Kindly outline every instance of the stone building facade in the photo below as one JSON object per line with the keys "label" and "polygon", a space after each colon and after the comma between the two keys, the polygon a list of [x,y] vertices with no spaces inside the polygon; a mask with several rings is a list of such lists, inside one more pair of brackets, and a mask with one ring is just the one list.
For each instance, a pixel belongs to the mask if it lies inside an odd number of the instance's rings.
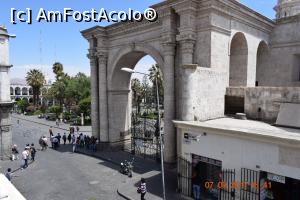
{"label": "stone building facade", "polygon": [[[13,78],[11,79],[10,88],[10,93],[11,99],[12,101],[16,101],[24,99],[28,102],[31,103],[33,103],[33,94],[32,87],[28,85],[25,79]],[[43,86],[40,91],[39,100],[39,104],[44,105],[51,105],[55,103],[55,101],[51,99],[46,98],[48,92],[52,84],[52,82],[50,79],[46,78],[45,77],[45,82]]]}
{"label": "stone building facade", "polygon": [[0,26],[0,159],[8,159],[11,155],[10,151],[12,143],[11,123],[10,112],[12,108],[12,104],[9,91],[10,82],[9,73],[11,67],[13,66],[9,64],[9,38],[14,36],[8,34],[7,30],[4,26]]}
{"label": "stone building facade", "polygon": [[[129,137],[130,123],[131,106],[130,101],[130,75],[121,71],[122,67],[134,68],[139,59],[146,55],[151,55],[162,69],[164,81],[164,120],[165,160],[170,163],[176,159],[176,132],[172,120],[187,121],[204,121],[225,116],[225,97],[237,93],[242,88],[256,88],[256,86],[273,87],[296,87],[299,83],[300,55],[300,42],[299,25],[300,17],[299,0],[280,0],[275,8],[277,12],[277,18],[273,21],[235,0],[171,0],[162,2],[152,6],[157,12],[159,17],[154,23],[149,21],[118,23],[103,27],[98,26],[82,31],[82,35],[88,40],[90,46],[88,55],[91,65],[92,97],[92,119],[93,135],[100,137],[100,141],[112,145],[119,145]],[[246,107],[244,101],[246,93],[241,92],[243,106]],[[248,110],[254,115],[259,111],[253,110]],[[266,113],[262,116],[270,116]],[[259,95],[258,99],[264,97]],[[247,109],[243,108],[247,114]]]}

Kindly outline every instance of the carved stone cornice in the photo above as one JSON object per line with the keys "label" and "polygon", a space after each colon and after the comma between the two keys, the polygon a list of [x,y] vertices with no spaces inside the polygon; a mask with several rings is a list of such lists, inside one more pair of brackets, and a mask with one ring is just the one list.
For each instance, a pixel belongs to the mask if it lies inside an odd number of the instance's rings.
{"label": "carved stone cornice", "polygon": [[175,55],[175,51],[176,43],[174,42],[162,42],[163,49],[164,55],[173,56]]}
{"label": "carved stone cornice", "polygon": [[180,41],[178,42],[185,41],[194,41],[195,43],[196,39],[196,34],[193,32],[186,32],[184,33],[180,33],[180,34],[176,36],[176,41]]}
{"label": "carved stone cornice", "polygon": [[169,32],[164,32],[166,33],[162,33],[161,36],[161,41],[162,45],[164,43],[176,43],[176,37],[175,33]]}
{"label": "carved stone cornice", "polygon": [[197,64],[185,64],[181,66],[185,69],[187,69],[196,70],[198,66]]}
{"label": "carved stone cornice", "polygon": [[185,54],[185,53],[192,54],[194,53],[195,40],[185,39],[187,40],[180,40],[180,48],[182,53]]}
{"label": "carved stone cornice", "polygon": [[108,59],[108,55],[107,51],[101,50],[99,50],[96,52],[96,56],[98,60],[99,64],[106,64]]}
{"label": "carved stone cornice", "polygon": [[87,54],[87,57],[91,60],[97,59],[96,58],[96,49],[91,49],[87,50],[90,52]]}

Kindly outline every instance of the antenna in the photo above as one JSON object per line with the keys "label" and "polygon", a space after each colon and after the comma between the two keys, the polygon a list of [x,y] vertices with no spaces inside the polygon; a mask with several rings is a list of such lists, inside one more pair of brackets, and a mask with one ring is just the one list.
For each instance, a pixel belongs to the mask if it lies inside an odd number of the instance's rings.
{"label": "antenna", "polygon": [[39,46],[40,61],[40,66],[42,66],[42,31],[40,30]]}
{"label": "antenna", "polygon": [[56,44],[54,44],[54,61],[57,62],[57,58],[56,49]]}

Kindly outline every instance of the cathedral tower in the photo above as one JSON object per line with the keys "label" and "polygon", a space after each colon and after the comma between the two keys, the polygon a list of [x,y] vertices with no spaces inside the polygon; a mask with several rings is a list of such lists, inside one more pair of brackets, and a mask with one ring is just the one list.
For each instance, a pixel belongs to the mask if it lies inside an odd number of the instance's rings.
{"label": "cathedral tower", "polygon": [[274,8],[276,12],[276,19],[280,19],[283,18],[293,16],[300,14],[300,0],[278,0],[277,6]]}
{"label": "cathedral tower", "polygon": [[12,105],[10,94],[10,81],[9,72],[11,67],[12,67],[9,63],[9,38],[16,36],[9,35],[6,28],[4,26],[0,26],[0,159],[8,159],[11,154],[10,152],[12,143],[11,124],[11,120],[10,113]]}

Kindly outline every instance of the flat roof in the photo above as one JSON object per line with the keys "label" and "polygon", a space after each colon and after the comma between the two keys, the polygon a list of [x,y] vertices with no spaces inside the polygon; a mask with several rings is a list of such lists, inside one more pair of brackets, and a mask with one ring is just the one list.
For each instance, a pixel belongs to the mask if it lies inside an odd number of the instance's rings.
{"label": "flat roof", "polygon": [[289,128],[274,126],[270,124],[264,122],[251,120],[243,120],[226,117],[218,119],[210,120],[204,122],[184,121],[174,121],[176,127],[181,128],[196,128],[194,129],[201,128],[215,130],[224,131],[224,133],[228,133],[231,135],[247,136],[252,138],[259,137],[271,138],[279,140],[287,140],[291,143],[295,143],[300,144],[300,129]]}

